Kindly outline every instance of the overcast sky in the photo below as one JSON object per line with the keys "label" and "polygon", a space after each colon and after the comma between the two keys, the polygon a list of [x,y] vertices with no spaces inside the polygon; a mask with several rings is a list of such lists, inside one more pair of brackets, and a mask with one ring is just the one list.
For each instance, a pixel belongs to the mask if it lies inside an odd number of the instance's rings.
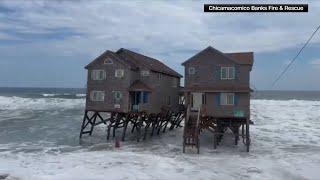
{"label": "overcast sky", "polygon": [[[251,86],[259,89],[271,89],[271,83],[296,54],[320,23],[320,2],[292,1],[298,3],[309,3],[309,13],[221,13],[213,14],[203,13],[203,2],[195,1],[161,1],[147,3],[128,1],[115,2],[109,1],[44,1],[0,0],[0,87],[84,87],[86,83],[86,72],[83,67],[107,49],[114,50],[124,47],[159,59],[180,73],[184,75],[181,63],[199,51],[210,45],[224,52],[254,51],[255,55],[255,61],[251,75]],[[289,90],[320,90],[320,31],[310,43],[284,77],[278,83],[274,89]],[[270,3],[274,1],[241,1],[245,2]],[[209,2],[223,3],[223,0]],[[281,4],[289,1],[276,1]]]}

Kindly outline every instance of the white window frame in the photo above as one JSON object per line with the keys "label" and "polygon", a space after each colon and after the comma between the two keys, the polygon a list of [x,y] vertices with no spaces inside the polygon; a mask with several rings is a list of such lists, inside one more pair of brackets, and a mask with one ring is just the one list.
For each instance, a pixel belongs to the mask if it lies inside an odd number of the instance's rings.
{"label": "white window frame", "polygon": [[235,93],[221,93],[220,96],[220,104],[223,105],[233,106],[235,103]]}
{"label": "white window frame", "polygon": [[194,75],[195,73],[195,67],[189,67],[188,70],[188,74],[190,75]]}
{"label": "white window frame", "polygon": [[159,73],[156,75],[158,76],[158,80],[161,80],[162,79],[162,75],[163,74]]}
{"label": "white window frame", "polygon": [[105,95],[105,91],[99,91],[93,90],[92,92],[91,90],[90,97],[91,101],[104,101]]}
{"label": "white window frame", "polygon": [[149,76],[150,76],[150,71],[148,70],[142,70],[141,72],[141,76],[146,76],[144,77]]}
{"label": "white window frame", "polygon": [[[91,73],[91,79],[94,80],[105,80],[106,78],[106,72],[104,70],[98,69],[94,69],[96,70],[92,70]],[[102,74],[102,78],[101,76]]]}
{"label": "white window frame", "polygon": [[115,76],[116,78],[120,78],[124,77],[124,69],[116,69],[115,72]]}
{"label": "white window frame", "polygon": [[113,64],[113,60],[111,58],[107,58],[104,60],[104,64],[107,65]]}
{"label": "white window frame", "polygon": [[[235,79],[235,67],[221,67],[220,74],[220,79],[225,80],[231,80]],[[225,69],[225,77],[223,76],[223,72]]]}

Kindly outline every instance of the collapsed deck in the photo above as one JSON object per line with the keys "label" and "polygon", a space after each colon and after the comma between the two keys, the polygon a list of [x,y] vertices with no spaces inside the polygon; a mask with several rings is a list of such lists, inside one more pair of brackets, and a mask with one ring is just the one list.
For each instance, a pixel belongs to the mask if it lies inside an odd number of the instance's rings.
{"label": "collapsed deck", "polygon": [[147,138],[148,134],[152,136],[156,134],[159,135],[161,131],[163,134],[167,129],[172,130],[175,128],[182,127],[180,124],[184,118],[184,111],[175,112],[168,110],[163,110],[159,113],[155,114],[156,113],[136,112],[130,112],[126,113],[124,112],[120,112],[89,110],[85,110],[83,121],[81,127],[80,134],[79,138],[81,139],[84,134],[88,134],[91,136],[96,125],[105,124],[107,128],[107,133],[106,138],[108,141],[112,130],[112,137],[115,138],[117,129],[122,129],[122,134],[121,138],[124,142],[128,127],[131,127],[131,133],[135,133],[138,143],[142,137],[143,141]]}

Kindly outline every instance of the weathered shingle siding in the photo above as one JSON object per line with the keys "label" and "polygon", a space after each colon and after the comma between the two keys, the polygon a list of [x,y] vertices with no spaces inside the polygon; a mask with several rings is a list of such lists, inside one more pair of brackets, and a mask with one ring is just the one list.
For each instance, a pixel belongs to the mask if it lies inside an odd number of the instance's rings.
{"label": "weathered shingle siding", "polygon": [[[128,66],[113,59],[113,64],[107,65],[103,64],[103,61],[100,61],[89,67],[88,70],[87,90],[88,92],[87,101],[86,105],[87,109],[108,110],[112,110],[127,111],[128,107],[128,103],[129,97],[128,90],[127,90],[132,80],[131,77],[131,71]],[[101,69],[105,70],[106,74],[106,80],[92,80],[91,75],[92,70],[96,69]],[[94,90],[105,91],[105,95],[104,102],[96,101],[91,101],[90,94]],[[115,109],[114,104],[113,91],[122,91],[122,98],[120,102],[120,109]],[[116,78],[115,73],[116,69],[124,69],[124,78]]]}
{"label": "weathered shingle siding", "polygon": [[222,105],[221,106],[217,100],[217,96],[219,97],[220,94],[218,93],[206,93],[206,103],[204,106],[206,107],[207,113],[208,115],[215,116],[233,116],[234,114],[234,110],[242,110],[245,114],[246,117],[250,117],[250,108],[249,110],[250,104],[250,94],[248,93],[235,93],[238,99],[237,101],[239,101],[234,106]]}
{"label": "weathered shingle siding", "polygon": [[140,106],[145,110],[151,113],[155,113],[159,112],[162,106],[167,106],[166,101],[166,99],[169,95],[171,99],[171,103],[170,107],[174,110],[178,108],[179,100],[179,89],[173,87],[173,78],[179,79],[180,80],[176,80],[179,81],[181,80],[179,78],[170,76],[163,74],[161,74],[161,79],[158,78],[159,73],[157,72],[151,71],[149,76],[145,77],[140,75],[140,81],[141,81],[149,86],[153,89],[149,97],[149,104]]}
{"label": "weathered shingle siding", "polygon": [[[211,53],[210,52],[203,54],[199,54],[196,59],[189,62],[185,64],[185,87],[193,85],[200,85],[209,86],[230,84],[235,85],[241,84],[244,85],[249,85],[249,72],[250,66],[242,65],[237,64],[227,59],[222,55],[215,53]],[[236,69],[236,80],[220,80],[220,70],[219,70],[221,66],[234,66]],[[189,75],[189,67],[195,67],[195,75]]]}
{"label": "weathered shingle siding", "polygon": [[[251,65],[243,65],[231,60],[227,57],[220,53],[209,48],[207,49],[193,57],[188,61],[184,63],[185,69],[185,87],[213,87],[211,88],[220,87],[228,87],[232,86],[237,87],[248,87],[249,89]],[[219,93],[210,93],[206,92],[206,102],[205,106],[207,110],[207,115],[218,116],[233,116],[235,110],[242,110],[245,114],[246,117],[250,117],[250,92],[234,92],[237,98],[237,104],[233,106],[220,105],[216,98],[221,94]],[[221,80],[220,67],[223,66],[234,66],[236,71],[235,80]],[[195,74],[190,76],[189,72],[189,67],[195,67]],[[191,100],[188,96],[187,103],[190,103]],[[232,93],[234,91],[229,91]]]}

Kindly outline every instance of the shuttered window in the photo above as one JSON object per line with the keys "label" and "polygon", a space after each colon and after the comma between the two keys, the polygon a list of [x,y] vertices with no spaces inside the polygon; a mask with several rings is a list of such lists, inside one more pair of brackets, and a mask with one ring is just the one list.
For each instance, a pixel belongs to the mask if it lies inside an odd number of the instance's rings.
{"label": "shuttered window", "polygon": [[114,101],[115,103],[119,103],[121,101],[122,97],[122,93],[119,91],[113,91]]}
{"label": "shuttered window", "polygon": [[224,80],[230,80],[235,79],[235,67],[221,67],[221,79]]}
{"label": "shuttered window", "polygon": [[124,70],[122,69],[116,69],[115,72],[115,77],[120,78],[122,78],[124,75]]}
{"label": "shuttered window", "polygon": [[220,104],[223,105],[234,105],[235,103],[235,93],[221,93],[220,96]]}
{"label": "shuttered window", "polygon": [[91,91],[90,97],[92,101],[104,101],[105,92],[103,91]]}
{"label": "shuttered window", "polygon": [[103,70],[92,70],[91,77],[92,80],[105,80],[106,78],[106,72]]}

